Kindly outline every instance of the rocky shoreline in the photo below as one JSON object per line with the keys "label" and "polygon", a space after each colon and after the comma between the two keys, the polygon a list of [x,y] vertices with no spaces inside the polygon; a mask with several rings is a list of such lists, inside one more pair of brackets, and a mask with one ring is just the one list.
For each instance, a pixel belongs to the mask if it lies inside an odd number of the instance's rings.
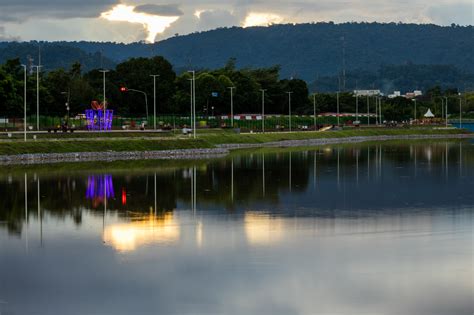
{"label": "rocky shoreline", "polygon": [[231,150],[252,148],[273,147],[283,148],[290,147],[296,147],[317,146],[333,144],[358,143],[376,141],[407,140],[438,139],[474,139],[474,134],[467,134],[445,135],[397,135],[349,137],[345,138],[329,138],[298,140],[291,140],[262,143],[225,144],[219,145],[215,148],[203,149],[184,149],[174,150],[152,151],[114,152],[116,151],[100,152],[55,153],[33,154],[9,155],[0,155],[0,165],[21,165],[44,164],[63,163],[84,162],[105,161],[109,162],[123,160],[141,160],[192,159],[205,159],[225,157]]}

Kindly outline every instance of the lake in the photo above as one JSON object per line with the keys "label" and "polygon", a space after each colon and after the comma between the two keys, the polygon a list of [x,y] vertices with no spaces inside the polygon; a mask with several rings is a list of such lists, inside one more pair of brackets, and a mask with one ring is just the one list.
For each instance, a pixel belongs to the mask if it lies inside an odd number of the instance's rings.
{"label": "lake", "polygon": [[339,314],[473,314],[474,270],[474,194],[474,143],[465,140],[330,146],[308,149],[270,149],[236,153],[226,158],[206,161],[147,161],[12,167],[1,167],[0,176],[0,314],[60,314],[64,315],[107,314]]}

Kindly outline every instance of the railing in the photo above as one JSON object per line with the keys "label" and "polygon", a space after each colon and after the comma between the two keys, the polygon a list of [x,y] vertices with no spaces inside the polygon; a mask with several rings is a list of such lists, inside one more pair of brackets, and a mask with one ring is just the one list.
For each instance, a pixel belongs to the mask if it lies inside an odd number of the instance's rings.
{"label": "railing", "polygon": [[[125,117],[117,116],[113,118],[112,128],[116,130],[129,129],[140,129],[144,123],[146,129],[153,128],[155,118],[159,129],[178,129],[191,126],[191,122],[190,117],[178,115],[168,115],[164,116],[150,117],[150,121],[147,121],[145,117]],[[233,119],[234,126],[231,126],[231,118],[221,119],[221,116],[212,117],[200,116],[196,117],[196,124],[197,128],[238,128],[250,131],[258,131],[262,129],[262,121],[257,113],[258,119],[248,120],[243,115],[242,119]],[[287,130],[289,127],[289,116],[269,115],[265,117],[265,130]],[[314,129],[314,117],[310,115],[295,115],[291,117],[292,129],[296,130],[301,129]],[[0,130],[5,131],[23,130],[24,124],[23,118],[4,118],[0,117]],[[47,130],[51,128],[57,128],[61,126],[65,119],[63,117],[45,116],[40,116],[39,120],[40,130]],[[69,118],[68,126],[77,129],[86,129],[86,121],[85,117]],[[329,116],[317,117],[317,125],[337,125],[337,117]],[[36,116],[27,116],[27,123],[28,130],[35,130],[36,124]],[[341,125],[345,125],[348,121],[354,121],[356,117],[339,117],[339,121]],[[361,124],[366,126],[367,122],[367,117],[359,117]],[[375,117],[370,117],[370,124],[375,125]]]}

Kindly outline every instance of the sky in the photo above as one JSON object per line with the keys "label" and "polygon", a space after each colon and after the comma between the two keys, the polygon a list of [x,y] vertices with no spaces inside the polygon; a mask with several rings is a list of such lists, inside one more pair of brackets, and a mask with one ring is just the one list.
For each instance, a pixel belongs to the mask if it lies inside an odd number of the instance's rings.
{"label": "sky", "polygon": [[349,22],[375,22],[431,23],[441,25],[449,25],[453,23],[461,25],[473,25],[474,7],[474,0],[294,0],[235,0],[231,1],[221,0],[104,0],[0,0],[0,40],[46,40],[50,41],[61,40],[79,40],[125,42],[145,41],[150,42],[163,40],[177,34],[181,35],[223,27],[240,26],[244,27],[259,26],[281,23],[300,23],[332,21],[336,23]]}

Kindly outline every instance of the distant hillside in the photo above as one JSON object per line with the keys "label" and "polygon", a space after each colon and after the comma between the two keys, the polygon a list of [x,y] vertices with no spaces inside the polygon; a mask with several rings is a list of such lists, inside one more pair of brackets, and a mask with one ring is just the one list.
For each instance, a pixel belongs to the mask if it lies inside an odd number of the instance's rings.
{"label": "distant hillside", "polygon": [[[211,69],[221,67],[231,58],[236,58],[238,67],[262,67],[280,65],[282,78],[295,77],[311,82],[324,77],[337,77],[342,73],[344,54],[347,74],[360,72],[371,73],[375,76],[379,76],[381,67],[388,65],[400,66],[413,64],[453,66],[465,73],[474,74],[474,34],[472,26],[462,27],[458,26],[444,27],[434,25],[361,23],[314,23],[316,24],[278,25],[266,27],[238,28],[223,28],[205,32],[175,37],[154,44],[136,43],[129,44],[86,42],[61,42],[46,44],[44,58],[50,58],[51,66],[65,64],[75,59],[80,59],[87,63],[87,68],[100,66],[100,51],[108,58],[103,61],[106,65],[120,62],[132,57],[149,57],[155,55],[162,55],[171,62],[178,73],[188,69]],[[35,50],[31,51],[30,43],[17,44],[5,48],[5,44],[0,43],[0,63],[8,56],[14,56],[17,52],[35,54]],[[77,50],[67,50],[66,47],[72,47]],[[45,53],[48,46],[52,51]],[[28,48],[20,48],[25,44]],[[56,45],[58,50],[53,50]]]}
{"label": "distant hillside", "polygon": [[26,64],[33,63],[35,66],[38,62],[39,46],[41,47],[41,63],[43,66],[43,70],[48,71],[60,68],[69,69],[73,63],[80,62],[82,66],[82,71],[88,71],[99,68],[104,67],[110,68],[115,66],[115,63],[108,58],[103,56],[97,51],[94,53],[89,53],[71,45],[59,43],[43,43],[38,44],[37,42],[17,43],[16,42],[8,43],[0,43],[0,64],[9,59],[20,58],[22,63]]}
{"label": "distant hillside", "polygon": [[474,30],[472,26],[462,27],[458,26],[444,27],[433,25],[362,23],[335,24],[331,23],[317,23],[315,24],[279,25],[268,27],[238,28],[223,28],[205,32],[176,37],[151,45],[141,43],[127,44],[78,42],[69,44],[91,53],[103,50],[105,55],[116,61],[121,61],[130,57],[160,55],[170,60],[176,69],[201,68],[214,68],[223,66],[230,57],[236,58],[238,67],[256,67],[282,65],[282,77],[295,76],[312,82],[317,76],[334,75],[342,71],[343,59],[343,44],[346,51],[346,70],[363,69],[369,71],[377,71],[383,64],[398,65],[409,63],[431,65],[453,65],[474,74]]}

